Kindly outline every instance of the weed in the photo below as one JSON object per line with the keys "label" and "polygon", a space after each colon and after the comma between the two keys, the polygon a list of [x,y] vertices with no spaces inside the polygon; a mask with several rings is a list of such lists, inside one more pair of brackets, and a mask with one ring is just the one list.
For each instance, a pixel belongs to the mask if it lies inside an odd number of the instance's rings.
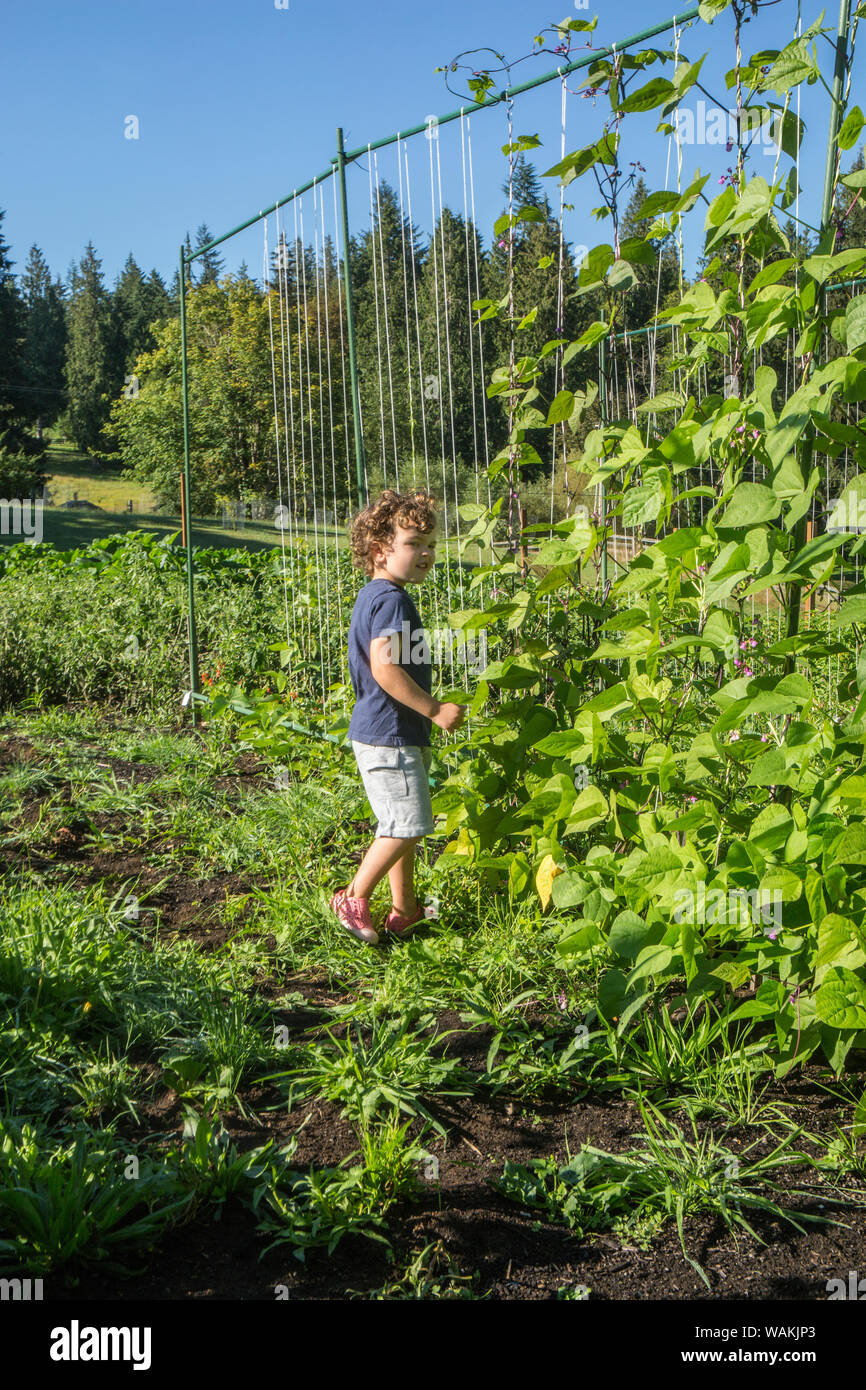
{"label": "weed", "polygon": [[441,1095],[458,1096],[470,1094],[471,1087],[460,1083],[461,1069],[457,1060],[435,1057],[431,1040],[418,1035],[428,1018],[414,1025],[405,1018],[401,1021],[373,1019],[369,1043],[365,1039],[357,1022],[353,1025],[354,1037],[348,1030],[345,1039],[337,1039],[330,1029],[325,1030],[331,1042],[309,1050],[307,1061],[298,1067],[269,1075],[262,1080],[285,1080],[289,1082],[289,1106],[314,1094],[341,1103],[344,1114],[367,1126],[380,1108],[412,1116],[422,1116],[443,1136],[446,1130],[429,1112],[421,1099],[422,1093],[434,1091]]}
{"label": "weed", "polygon": [[166,1230],[189,1213],[190,1195],[179,1194],[168,1173],[143,1159],[137,1176],[131,1181],[125,1174],[127,1155],[109,1148],[95,1146],[90,1135],[79,1133],[71,1143],[53,1145],[27,1123],[17,1128],[8,1121],[0,1123],[0,1226],[5,1234],[0,1241],[1,1267],[40,1275],[74,1262],[106,1261],[106,1268],[124,1269],[116,1256],[153,1245]]}
{"label": "weed", "polygon": [[699,1139],[694,1125],[691,1141],[656,1109],[641,1102],[641,1111],[647,1130],[644,1149],[614,1155],[587,1144],[564,1166],[552,1158],[531,1161],[526,1165],[505,1162],[502,1178],[494,1185],[507,1197],[567,1225],[580,1234],[609,1228],[619,1216],[635,1224],[642,1216],[675,1218],[684,1257],[708,1287],[709,1281],[701,1266],[686,1253],[683,1223],[686,1217],[708,1210],[720,1218],[728,1229],[742,1228],[763,1244],[743,1213],[748,1208],[784,1219],[803,1232],[802,1222],[826,1222],[830,1219],[800,1212],[796,1216],[756,1190],[756,1179],[767,1191],[812,1196],[770,1181],[767,1175],[784,1164],[808,1162],[805,1154],[789,1151],[790,1138],[777,1145],[770,1154],[749,1164],[707,1135]]}
{"label": "weed", "polygon": [[489,1296],[478,1292],[479,1273],[475,1271],[471,1274],[462,1273],[441,1240],[426,1245],[407,1259],[396,1276],[375,1290],[370,1291],[348,1290],[348,1297],[376,1301],[438,1299],[478,1300]]}

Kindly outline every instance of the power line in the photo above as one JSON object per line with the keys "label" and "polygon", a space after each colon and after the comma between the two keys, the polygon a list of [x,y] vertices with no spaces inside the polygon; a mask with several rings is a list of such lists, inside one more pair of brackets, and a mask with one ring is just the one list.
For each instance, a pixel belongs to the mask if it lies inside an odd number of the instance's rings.
{"label": "power line", "polygon": [[61,388],[44,386],[33,386],[4,382],[0,382],[0,389],[24,392],[62,394],[68,394],[68,388]]}

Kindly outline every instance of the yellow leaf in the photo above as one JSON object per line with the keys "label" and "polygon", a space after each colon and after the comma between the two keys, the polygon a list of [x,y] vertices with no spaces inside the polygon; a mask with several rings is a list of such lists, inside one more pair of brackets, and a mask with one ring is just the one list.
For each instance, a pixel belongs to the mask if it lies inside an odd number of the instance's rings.
{"label": "yellow leaf", "polygon": [[473,860],[475,855],[475,846],[469,838],[464,827],[461,829],[456,840],[449,843],[442,852],[466,856]]}
{"label": "yellow leaf", "polygon": [[550,901],[553,879],[564,870],[557,864],[552,855],[548,854],[543,859],[536,873],[536,887],[541,899],[543,909],[546,909]]}

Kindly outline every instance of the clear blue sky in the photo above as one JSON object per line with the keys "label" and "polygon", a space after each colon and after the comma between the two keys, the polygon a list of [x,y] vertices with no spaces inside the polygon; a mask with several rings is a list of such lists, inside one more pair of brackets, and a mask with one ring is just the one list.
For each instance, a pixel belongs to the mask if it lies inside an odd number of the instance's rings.
{"label": "clear blue sky", "polygon": [[[21,274],[30,244],[39,244],[53,272],[62,276],[92,240],[111,286],[131,251],[146,274],[154,266],[170,283],[183,235],[205,221],[213,235],[222,234],[329,166],[340,123],[350,149],[461,106],[434,69],[467,49],[490,45],[512,61],[532,52],[534,34],[565,17],[599,17],[593,47],[622,39],[689,7],[658,0],[626,0],[596,9],[569,9],[564,0],[440,0],[434,5],[385,0],[369,5],[272,0],[147,0],[146,5],[72,0],[4,0],[0,68],[0,205],[16,274]],[[471,116],[477,221],[486,246],[504,201],[499,187],[508,170],[501,148],[508,136],[505,105]],[[545,147],[531,155],[540,174],[560,158],[561,89],[558,80],[514,100],[514,134],[538,133]],[[810,134],[804,147],[800,215],[814,222],[821,191],[828,100],[818,85],[801,97]],[[716,98],[731,104],[719,75],[734,62],[730,18],[724,16],[710,27],[696,21],[681,41],[689,59],[710,50],[702,75]],[[650,187],[665,187],[667,140],[653,133],[658,114],[633,120],[625,161],[642,160]],[[607,105],[575,94],[584,77],[578,72],[568,80],[566,152],[579,147],[600,132]],[[421,135],[407,141],[414,220],[425,233],[431,228],[429,144]],[[797,0],[783,0],[749,26],[744,50],[783,45],[796,29]],[[442,127],[438,149],[446,204],[463,211],[460,122]],[[604,227],[587,215],[593,188],[585,179],[567,189],[576,207],[566,218],[566,235],[573,245],[605,240]],[[698,167],[710,173],[709,194],[732,159],[723,146],[706,144],[685,150],[683,185]],[[262,275],[261,225],[222,248],[228,271],[246,259],[254,277]],[[350,219],[353,233],[370,217],[367,159],[350,170]],[[553,69],[557,60],[537,55],[512,66],[513,83]],[[397,188],[397,159],[393,148],[378,154],[378,174]],[[304,200],[305,238],[312,241],[312,202]],[[139,139],[125,139],[125,120],[138,117]],[[753,168],[769,177],[774,159],[757,156]],[[558,210],[558,180],[542,180]],[[818,46],[825,73],[832,68],[827,43]],[[329,184],[326,221],[333,235],[333,202]],[[803,11],[804,27],[818,16],[817,8]],[[449,76],[466,93],[464,71]],[[686,261],[693,268],[697,231]],[[835,25],[836,7],[829,7],[825,21]],[[675,168],[670,167],[667,186],[676,187]],[[474,67],[493,61],[478,54]],[[668,36],[650,42],[666,48]]]}

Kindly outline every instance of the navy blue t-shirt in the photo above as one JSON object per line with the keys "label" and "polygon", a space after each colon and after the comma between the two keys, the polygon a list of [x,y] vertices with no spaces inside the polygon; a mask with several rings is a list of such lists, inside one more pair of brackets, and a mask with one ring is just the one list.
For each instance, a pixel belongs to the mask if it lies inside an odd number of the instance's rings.
{"label": "navy blue t-shirt", "polygon": [[377,637],[393,634],[393,662],[402,666],[427,695],[432,693],[432,667],[429,642],[414,602],[405,590],[390,579],[372,579],[361,590],[353,607],[348,636],[348,658],[351,681],[356,697],[347,736],[360,742],[388,746],[429,746],[432,721],[394,698],[379,685],[372,673],[370,663],[370,643]]}

